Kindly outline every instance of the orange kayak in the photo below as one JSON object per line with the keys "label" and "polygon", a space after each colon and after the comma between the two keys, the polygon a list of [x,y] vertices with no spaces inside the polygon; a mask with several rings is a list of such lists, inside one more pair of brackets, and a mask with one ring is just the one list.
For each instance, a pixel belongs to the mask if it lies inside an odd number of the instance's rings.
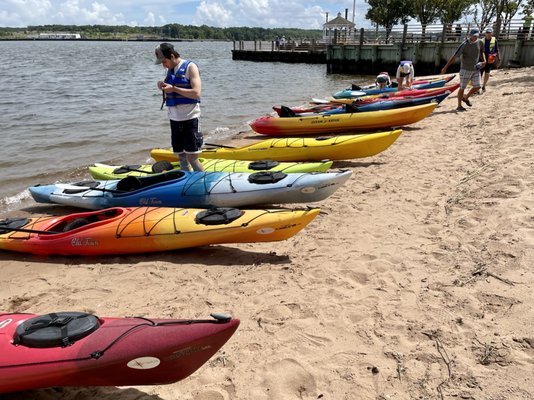
{"label": "orange kayak", "polygon": [[151,207],[121,208],[117,207],[98,211],[78,213],[62,216],[27,218],[12,218],[0,221],[0,249],[44,255],[94,255],[140,253],[164,251],[212,244],[279,241],[290,238],[310,223],[319,213],[320,209],[292,210],[285,209],[239,210],[234,208],[208,209],[167,208]]}

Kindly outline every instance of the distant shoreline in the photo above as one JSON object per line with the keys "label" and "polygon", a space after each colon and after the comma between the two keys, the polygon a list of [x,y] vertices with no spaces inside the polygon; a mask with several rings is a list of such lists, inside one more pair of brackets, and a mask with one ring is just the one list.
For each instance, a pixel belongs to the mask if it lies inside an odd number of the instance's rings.
{"label": "distant shoreline", "polygon": [[0,41],[52,41],[56,42],[61,41],[77,42],[82,41],[96,41],[109,42],[113,41],[122,42],[233,42],[229,39],[194,39],[172,38],[149,38],[139,39],[131,38],[133,39],[107,38],[95,38],[63,39],[57,39],[49,38],[45,39],[37,38],[0,38]]}

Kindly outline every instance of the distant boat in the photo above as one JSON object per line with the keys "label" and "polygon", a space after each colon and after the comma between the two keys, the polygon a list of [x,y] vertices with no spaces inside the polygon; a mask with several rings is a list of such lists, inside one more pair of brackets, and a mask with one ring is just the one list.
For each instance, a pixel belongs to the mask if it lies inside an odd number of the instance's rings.
{"label": "distant boat", "polygon": [[78,33],[64,33],[58,32],[56,33],[39,33],[38,39],[47,40],[66,40],[81,39],[81,35]]}

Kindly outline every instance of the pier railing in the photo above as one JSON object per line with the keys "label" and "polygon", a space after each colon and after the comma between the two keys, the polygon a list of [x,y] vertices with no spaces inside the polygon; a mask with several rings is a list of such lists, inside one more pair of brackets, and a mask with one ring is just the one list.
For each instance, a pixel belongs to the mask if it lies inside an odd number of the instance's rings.
{"label": "pier railing", "polygon": [[[449,42],[460,42],[465,39],[469,31],[473,28],[480,28],[482,38],[485,27],[481,28],[474,24],[430,24],[426,26],[419,24],[407,24],[394,26],[389,33],[382,29],[366,29],[362,28],[348,35],[344,33],[333,32],[331,36],[320,39],[289,39],[277,45],[276,41],[234,41],[234,50],[251,51],[299,51],[326,52],[327,46],[332,44],[343,45],[381,44]],[[509,22],[499,29],[492,23],[495,35],[500,40],[517,39],[528,40],[534,40],[534,27],[526,27],[523,19],[516,19]]]}

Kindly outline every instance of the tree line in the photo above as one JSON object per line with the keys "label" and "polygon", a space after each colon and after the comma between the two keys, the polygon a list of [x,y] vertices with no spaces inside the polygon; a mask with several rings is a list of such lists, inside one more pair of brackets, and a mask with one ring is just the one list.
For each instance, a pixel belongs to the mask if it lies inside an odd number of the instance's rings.
{"label": "tree line", "polygon": [[416,19],[421,24],[424,37],[426,25],[440,22],[444,25],[450,25],[468,16],[472,17],[475,25],[482,29],[490,25],[494,20],[497,29],[508,24],[520,9],[526,15],[530,15],[534,9],[534,0],[413,0],[409,1],[403,0],[366,0],[370,7],[365,17],[378,26],[386,28],[386,34],[388,38],[394,25],[405,24],[412,19]]}
{"label": "tree line", "polygon": [[[534,10],[534,0],[374,0],[365,0],[370,5],[365,17],[376,25],[385,28],[388,38],[394,25],[405,24],[412,19],[417,20],[422,26],[423,36],[427,25],[440,21],[443,25],[449,25],[460,20],[465,17],[472,17],[475,24],[482,29],[490,25],[494,20],[497,28],[497,35],[500,27],[504,26],[521,10],[524,15],[530,15]],[[228,40],[232,41],[273,40],[276,36],[294,39],[322,39],[322,30],[314,29],[241,27],[218,28],[205,25],[198,26],[175,24],[168,24],[163,26],[155,26],[149,27],[121,25],[117,26],[105,25],[51,25],[29,26],[25,28],[18,28],[0,27],[0,36],[7,37],[20,37],[25,35],[49,32],[75,32],[88,39],[142,36],[165,39],[204,40]]]}
{"label": "tree line", "polygon": [[212,27],[205,25],[197,26],[189,25],[171,24],[149,27],[120,25],[116,26],[106,25],[63,25],[52,24],[48,25],[30,26],[23,28],[0,27],[0,35],[7,37],[18,37],[43,33],[65,32],[78,33],[84,38],[91,39],[126,37],[141,37],[166,39],[201,40],[227,40],[231,41],[274,40],[276,36],[297,39],[322,39],[322,30],[286,28],[235,27],[225,28]]}

